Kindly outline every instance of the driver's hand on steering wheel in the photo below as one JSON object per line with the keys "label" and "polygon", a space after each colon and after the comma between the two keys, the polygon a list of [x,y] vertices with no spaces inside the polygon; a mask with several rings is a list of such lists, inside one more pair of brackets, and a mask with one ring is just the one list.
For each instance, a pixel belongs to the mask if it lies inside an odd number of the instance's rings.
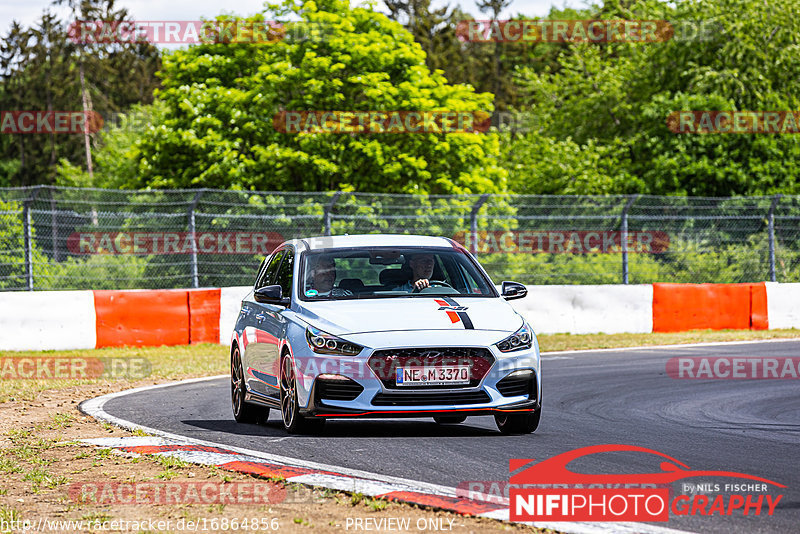
{"label": "driver's hand on steering wheel", "polygon": [[417,291],[430,287],[430,283],[428,279],[420,279],[413,282],[413,286]]}

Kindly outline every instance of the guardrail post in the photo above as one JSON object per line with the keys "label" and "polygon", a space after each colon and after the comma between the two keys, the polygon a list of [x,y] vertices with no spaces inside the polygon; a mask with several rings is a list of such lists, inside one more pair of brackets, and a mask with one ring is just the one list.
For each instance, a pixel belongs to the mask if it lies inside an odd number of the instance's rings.
{"label": "guardrail post", "polygon": [[628,241],[628,212],[629,210],[637,199],[639,195],[635,195],[630,197],[623,209],[622,213],[621,228],[622,263],[622,276],[623,284],[629,284],[629,270],[628,247],[627,245]]}
{"label": "guardrail post", "polygon": [[33,189],[32,195],[23,202],[23,219],[24,241],[25,266],[26,278],[26,287],[27,291],[33,291],[34,287],[33,281],[32,248],[32,224],[30,211],[31,205],[35,200],[41,190],[41,186],[38,186]]}
{"label": "guardrail post", "polygon": [[56,209],[57,204],[55,198],[56,189],[50,189],[51,226],[51,237],[53,258],[55,262],[60,262],[60,257],[58,245],[58,225]]}
{"label": "guardrail post", "polygon": [[193,200],[188,209],[188,222],[189,236],[191,240],[191,266],[192,288],[199,288],[198,261],[197,252],[196,231],[195,210],[205,190],[201,188],[195,195]]}
{"label": "guardrail post", "polygon": [[324,208],[324,212],[325,236],[331,236],[332,213],[331,213],[338,199],[342,193],[341,191],[336,191],[330,201]]}
{"label": "guardrail post", "polygon": [[775,255],[775,242],[774,219],[774,212],[782,196],[779,194],[774,196],[768,212],[768,230],[769,252],[769,274],[771,282],[776,282]]}
{"label": "guardrail post", "polygon": [[470,251],[473,255],[477,255],[477,244],[478,240],[477,227],[477,219],[479,211],[488,199],[490,194],[483,194],[473,206],[470,215]]}

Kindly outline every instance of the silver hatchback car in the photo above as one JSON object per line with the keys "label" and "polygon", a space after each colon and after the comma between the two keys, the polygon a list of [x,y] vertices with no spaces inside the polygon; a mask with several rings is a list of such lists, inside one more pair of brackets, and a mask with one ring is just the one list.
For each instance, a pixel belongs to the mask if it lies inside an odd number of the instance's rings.
{"label": "silver hatchback car", "polygon": [[282,244],[262,263],[251,291],[244,298],[231,340],[231,399],[235,419],[240,422],[266,421],[270,407],[279,410],[288,433],[316,431],[330,418],[432,417],[441,424],[461,424],[467,416],[492,415],[502,433],[530,433],[537,429],[541,413],[541,371],[538,341],[528,323],[505,301],[526,296],[525,285],[504,281],[499,292],[475,258],[457,242],[446,238],[405,235],[364,235],[297,239]]}

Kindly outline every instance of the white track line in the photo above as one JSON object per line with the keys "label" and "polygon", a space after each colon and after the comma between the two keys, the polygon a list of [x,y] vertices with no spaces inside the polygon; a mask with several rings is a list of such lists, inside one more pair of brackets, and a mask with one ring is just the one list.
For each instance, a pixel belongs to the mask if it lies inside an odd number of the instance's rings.
{"label": "white track line", "polygon": [[[278,464],[334,472],[361,480],[324,474],[310,474],[291,477],[291,481],[349,491],[359,490],[363,494],[380,495],[392,491],[410,491],[452,497],[456,497],[456,488],[337,466],[307,461],[219,443],[182,436],[137,424],[111,415],[102,408],[110,400],[135,393],[173,386],[190,384],[222,378],[228,378],[229,374],[198,378],[141,387],[105,395],[82,402],[78,407],[82,412],[95,418],[131,431],[140,430],[152,435],[184,443],[222,448]],[[691,534],[683,531],[641,523],[585,523],[565,522],[543,523],[525,523],[538,528],[550,529],[569,534],[607,534],[614,533],[635,534]],[[485,517],[508,521],[508,509],[478,515]],[[155,438],[149,437],[141,437],[142,443],[151,444]],[[100,440],[85,440],[86,442],[99,444]]]}
{"label": "white track line", "polygon": [[81,411],[95,418],[131,431],[140,430],[152,435],[190,444],[217,447],[222,448],[278,464],[295,467],[300,467],[324,471],[332,471],[353,477],[362,478],[402,486],[404,491],[416,491],[452,497],[456,496],[456,489],[440,485],[379,474],[343,467],[330,465],[283,456],[184,436],[148,427],[118,418],[108,413],[103,410],[105,403],[116,398],[135,393],[161,388],[213,380],[221,378],[229,378],[229,374],[141,387],[109,394],[82,402],[78,407]]}

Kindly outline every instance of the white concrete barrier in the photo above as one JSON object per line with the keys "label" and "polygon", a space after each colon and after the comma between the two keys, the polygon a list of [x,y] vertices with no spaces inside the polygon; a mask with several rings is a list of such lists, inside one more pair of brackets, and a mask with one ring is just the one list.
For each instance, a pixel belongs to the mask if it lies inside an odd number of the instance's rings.
{"label": "white concrete barrier", "polygon": [[780,283],[766,282],[768,318],[769,329],[800,328],[800,283]]}
{"label": "white concrete barrier", "polygon": [[48,291],[46,292],[0,292],[0,350],[53,350],[90,349],[96,347],[96,318],[93,291]]}
{"label": "white concrete barrier", "polygon": [[[600,333],[648,333],[653,331],[653,289],[651,285],[582,285],[527,286],[529,296],[509,303],[527,319],[537,333],[568,333],[577,334]],[[0,350],[61,350],[94,348],[97,344],[96,313],[93,291],[48,291],[44,292],[0,292]],[[769,327],[773,329],[784,328],[800,328],[800,283],[790,284],[766,283]],[[252,290],[250,286],[220,288],[219,343],[228,346],[243,298]]]}
{"label": "white concrete barrier", "polygon": [[241,308],[241,301],[248,293],[252,288],[252,286],[221,287],[220,306],[220,316],[219,321],[220,343],[224,345],[229,345],[231,341],[231,336]]}
{"label": "white concrete barrier", "polygon": [[528,295],[523,299],[509,301],[516,310],[527,319],[536,333],[568,333],[577,334],[600,333],[650,333],[653,328],[652,310],[653,302],[653,292],[652,285],[528,285]]}

